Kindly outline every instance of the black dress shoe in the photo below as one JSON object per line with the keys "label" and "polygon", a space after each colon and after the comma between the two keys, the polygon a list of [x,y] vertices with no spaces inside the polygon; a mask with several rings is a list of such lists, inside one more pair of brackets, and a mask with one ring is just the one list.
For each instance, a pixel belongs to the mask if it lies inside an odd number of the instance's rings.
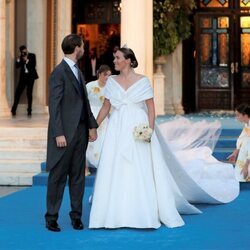
{"label": "black dress shoe", "polygon": [[58,225],[58,223],[54,220],[50,220],[52,221],[47,221],[46,224],[46,228],[51,231],[56,232],[60,232],[61,230]]}
{"label": "black dress shoe", "polygon": [[75,219],[73,220],[72,221],[72,225],[75,230],[83,230],[84,228],[84,226],[81,220],[82,219]]}
{"label": "black dress shoe", "polygon": [[28,117],[31,117],[32,115],[31,111],[30,113],[29,111],[27,114]]}
{"label": "black dress shoe", "polygon": [[11,110],[12,116],[16,116],[16,111]]}

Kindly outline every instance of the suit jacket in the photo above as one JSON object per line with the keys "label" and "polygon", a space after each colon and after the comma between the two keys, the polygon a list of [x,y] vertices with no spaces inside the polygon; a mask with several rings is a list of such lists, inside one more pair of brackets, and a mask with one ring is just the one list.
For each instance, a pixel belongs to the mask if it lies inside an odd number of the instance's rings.
{"label": "suit jacket", "polygon": [[[29,77],[34,80],[39,78],[36,70],[36,58],[35,54],[29,52],[27,57],[29,61],[28,62],[26,65],[26,69],[27,67]],[[20,73],[20,80],[28,73],[25,73],[25,61],[21,58],[19,62],[17,60],[16,63],[16,68],[21,68]]]}
{"label": "suit jacket", "polygon": [[[47,155],[47,171],[54,167],[60,159],[64,153],[67,147],[61,148],[57,147],[55,137],[62,135],[66,137],[67,144],[69,145],[77,129],[79,123],[82,117],[82,112],[84,112],[84,121],[88,128],[97,128],[98,126],[90,108],[83,76],[81,74],[83,89],[83,93],[80,92],[79,84],[75,76],[67,63],[63,60],[54,70],[51,74],[49,81],[49,114],[50,116],[49,121],[48,132]],[[88,140],[88,135],[86,135],[86,140]],[[83,151],[84,154],[84,148]]]}

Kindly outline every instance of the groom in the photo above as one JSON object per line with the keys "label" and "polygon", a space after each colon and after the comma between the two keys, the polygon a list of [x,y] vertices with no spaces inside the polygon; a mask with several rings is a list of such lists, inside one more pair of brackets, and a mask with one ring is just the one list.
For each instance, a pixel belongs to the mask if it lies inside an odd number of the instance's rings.
{"label": "groom", "polygon": [[92,141],[96,140],[97,136],[96,129],[98,126],[91,111],[82,74],[77,66],[77,61],[84,55],[84,44],[81,37],[74,34],[70,34],[63,39],[61,46],[64,53],[64,58],[60,64],[56,66],[49,79],[49,116],[47,155],[47,170],[49,173],[47,188],[47,211],[45,217],[47,230],[57,232],[62,231],[57,223],[58,215],[62,200],[65,186],[68,179],[71,207],[70,216],[73,228],[81,231],[84,227],[81,220],[82,210],[82,203],[84,191],[85,179],[84,169],[85,163],[85,156],[88,140]]}

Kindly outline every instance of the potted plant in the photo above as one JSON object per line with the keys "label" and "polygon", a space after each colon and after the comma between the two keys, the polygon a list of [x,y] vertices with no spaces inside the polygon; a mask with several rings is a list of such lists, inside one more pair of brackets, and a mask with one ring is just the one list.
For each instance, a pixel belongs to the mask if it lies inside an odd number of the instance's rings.
{"label": "potted plant", "polygon": [[154,39],[153,37],[154,58],[159,59],[160,56],[165,56],[171,54],[176,48],[180,41],[189,37],[191,24],[189,20],[189,16],[192,12],[192,10],[196,7],[195,0],[153,0],[153,31]]}

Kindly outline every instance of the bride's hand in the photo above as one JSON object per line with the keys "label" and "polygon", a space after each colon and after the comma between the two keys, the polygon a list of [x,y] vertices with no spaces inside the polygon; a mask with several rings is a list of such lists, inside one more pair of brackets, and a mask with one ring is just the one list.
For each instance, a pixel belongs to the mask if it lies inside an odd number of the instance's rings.
{"label": "bride's hand", "polygon": [[92,142],[96,140],[97,138],[97,131],[94,127],[93,129],[89,129],[89,141]]}

